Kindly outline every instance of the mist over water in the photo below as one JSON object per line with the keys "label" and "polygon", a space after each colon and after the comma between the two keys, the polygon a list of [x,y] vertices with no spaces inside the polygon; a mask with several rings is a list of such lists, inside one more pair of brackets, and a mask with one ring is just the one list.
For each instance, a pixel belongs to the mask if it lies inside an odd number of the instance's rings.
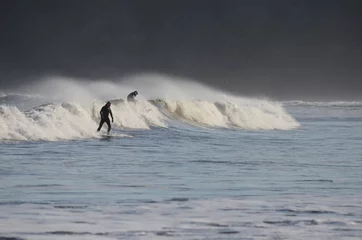
{"label": "mist over water", "polygon": [[115,98],[125,98],[131,92],[137,89],[141,94],[136,98],[141,99],[148,99],[161,98],[183,100],[201,99],[210,100],[216,100],[223,95],[225,99],[225,94],[221,92],[189,79],[185,79],[153,74],[142,74],[121,78],[117,81],[113,81],[104,79],[92,80],[61,77],[49,77],[38,80],[36,83],[26,84],[17,87],[15,91],[35,95],[37,94],[51,98],[63,100],[73,100],[86,103],[96,98],[104,100]]}
{"label": "mist over water", "polygon": [[61,1],[53,4],[47,1],[17,3],[6,0],[0,11],[3,21],[1,21],[2,39],[0,46],[0,91],[29,82],[33,85],[40,76],[49,75],[62,76],[96,82],[100,79],[120,78],[129,74],[141,74],[147,72],[159,73],[195,79],[206,85],[245,96],[269,97],[279,100],[330,101],[361,101],[362,51],[361,11],[357,1],[308,1],[293,2],[284,0],[268,1],[197,1],[170,2],[165,0],[147,1]]}

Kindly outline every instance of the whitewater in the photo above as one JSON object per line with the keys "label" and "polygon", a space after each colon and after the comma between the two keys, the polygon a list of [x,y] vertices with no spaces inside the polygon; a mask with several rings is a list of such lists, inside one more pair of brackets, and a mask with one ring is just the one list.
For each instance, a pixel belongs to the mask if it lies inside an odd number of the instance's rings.
{"label": "whitewater", "polygon": [[24,87],[26,94],[3,94],[0,98],[0,140],[66,140],[84,138],[93,138],[99,136],[94,130],[99,122],[99,111],[106,101],[111,101],[114,115],[114,127],[120,129],[149,129],[157,127],[167,128],[175,122],[180,122],[199,127],[272,130],[273,129],[287,130],[300,126],[284,109],[281,104],[271,101],[236,97],[214,90],[193,82],[172,81],[164,78],[148,76],[147,81],[142,76],[136,79],[129,79],[141,94],[136,103],[130,103],[124,100],[125,96],[134,89],[126,83],[119,84],[108,82],[102,82],[90,83],[61,78],[46,79],[34,86],[28,86]]}
{"label": "whitewater", "polygon": [[[48,77],[31,84],[25,84],[11,90],[0,89],[0,240],[85,239],[245,239],[265,240],[288,239],[319,239],[323,240],[362,239],[362,102],[311,102],[298,100],[281,102],[266,98],[256,98],[240,96],[207,86],[192,80],[160,75],[145,74],[116,80],[100,79],[96,81],[59,77]],[[107,128],[104,124],[101,132],[96,132],[100,119],[99,110],[107,101],[111,101],[114,120],[110,137],[104,137]],[[135,103],[125,101],[127,95],[136,89],[139,93]]]}

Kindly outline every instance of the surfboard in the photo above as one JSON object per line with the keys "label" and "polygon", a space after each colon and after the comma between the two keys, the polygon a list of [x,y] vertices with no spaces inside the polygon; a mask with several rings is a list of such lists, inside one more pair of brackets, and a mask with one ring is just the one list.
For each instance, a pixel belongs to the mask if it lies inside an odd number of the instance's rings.
{"label": "surfboard", "polygon": [[112,137],[112,135],[103,134],[99,136],[103,137],[101,138],[105,138]]}
{"label": "surfboard", "polygon": [[119,138],[130,138],[134,137],[134,136],[126,134],[108,134],[110,135],[105,134],[101,134],[100,137],[103,139]]}

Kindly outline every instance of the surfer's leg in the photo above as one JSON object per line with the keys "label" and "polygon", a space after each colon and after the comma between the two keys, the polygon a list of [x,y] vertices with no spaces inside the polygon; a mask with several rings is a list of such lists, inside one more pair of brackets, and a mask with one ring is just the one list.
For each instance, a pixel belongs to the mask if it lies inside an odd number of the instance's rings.
{"label": "surfer's leg", "polygon": [[104,121],[106,122],[108,126],[108,130],[107,133],[109,133],[111,129],[110,119],[109,118]]}
{"label": "surfer's leg", "polygon": [[97,130],[97,131],[101,131],[99,130],[101,129],[103,124],[104,124],[105,120],[103,119],[101,119],[99,126]]}

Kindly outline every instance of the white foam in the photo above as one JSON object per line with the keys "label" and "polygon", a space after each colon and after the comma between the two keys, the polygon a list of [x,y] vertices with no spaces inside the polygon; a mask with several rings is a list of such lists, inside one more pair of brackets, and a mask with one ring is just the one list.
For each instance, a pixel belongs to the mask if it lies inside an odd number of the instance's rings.
{"label": "white foam", "polygon": [[95,123],[91,117],[90,113],[85,109],[77,105],[67,104],[49,104],[31,110],[26,112],[21,112],[17,107],[0,106],[1,117],[0,118],[0,140],[47,140],[52,141],[62,139],[72,139],[96,137],[95,127]]}
{"label": "white foam", "polygon": [[[22,112],[17,108],[13,106],[0,106],[0,140],[47,140],[49,141],[88,138],[97,138],[101,136],[96,131],[99,121],[99,109],[104,105],[99,102],[95,102],[93,109],[76,104],[68,103],[55,103],[40,106],[25,112]],[[113,127],[140,129],[148,129],[153,126],[166,127],[166,125],[163,121],[164,116],[158,111],[156,107],[147,102],[143,102],[132,105],[126,102],[113,104],[114,120]],[[106,131],[106,125],[104,125],[102,131]]]}
{"label": "white foam", "polygon": [[292,129],[298,127],[299,123],[287,113],[285,111],[280,105],[266,102],[255,105],[226,102],[212,102],[196,100],[190,101],[162,101],[160,100],[155,102],[176,119],[179,119],[192,125],[201,126],[227,128],[255,129],[268,130],[274,129],[285,130]]}
{"label": "white foam", "polygon": [[[42,105],[46,99],[50,104],[37,107],[25,112],[20,111],[24,105],[21,101],[29,98],[19,98],[20,103],[15,102],[15,106],[1,105],[0,128],[0,140],[48,140],[90,138],[99,136],[95,131],[99,121],[99,111],[106,101],[112,99],[112,109],[114,116],[113,126],[117,128],[134,129],[149,129],[153,127],[167,127],[171,121],[181,121],[195,126],[208,127],[269,130],[273,129],[288,130],[299,126],[298,122],[285,111],[281,104],[269,100],[238,97],[207,87],[195,82],[155,75],[143,75],[124,79],[118,82],[102,81],[91,82],[84,80],[74,80],[67,78],[53,78],[45,79],[31,86],[24,86],[19,92],[43,97],[39,101],[35,97],[31,102],[32,106],[37,102]],[[132,90],[138,90],[137,103],[129,103],[123,100]]]}
{"label": "white foam", "polygon": [[[167,127],[166,120],[165,116],[153,105],[146,101],[139,101],[136,103],[129,103],[126,101],[112,100],[112,110],[114,118],[114,126],[121,128],[144,129],[150,129],[150,127]],[[97,101],[93,103],[93,113],[96,118],[99,114],[99,110],[104,104],[103,102]]]}

